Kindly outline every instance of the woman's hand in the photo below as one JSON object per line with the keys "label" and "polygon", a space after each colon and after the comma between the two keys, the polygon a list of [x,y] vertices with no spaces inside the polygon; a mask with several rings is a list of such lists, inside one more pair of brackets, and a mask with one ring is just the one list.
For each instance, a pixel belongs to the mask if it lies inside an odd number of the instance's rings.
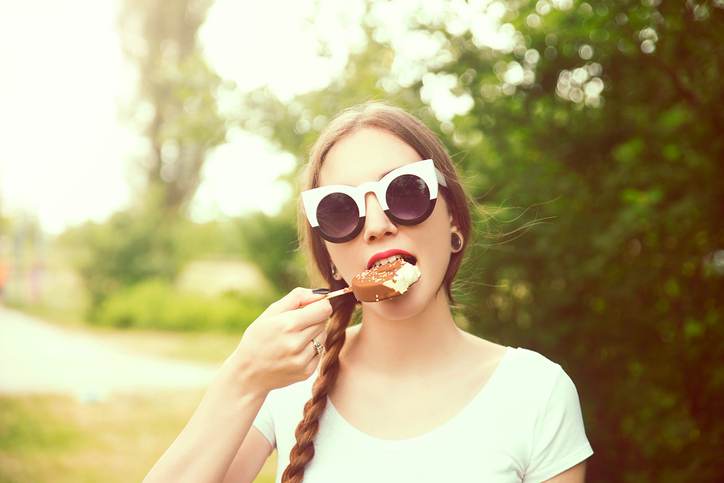
{"label": "woman's hand", "polygon": [[217,482],[222,480],[245,438],[269,391],[307,378],[312,375],[320,359],[311,341],[315,337],[322,345],[326,338],[323,334],[326,321],[332,313],[332,307],[325,295],[315,295],[310,289],[296,288],[288,294],[272,304],[248,327],[235,351],[226,360],[184,429],[147,475],[144,482]]}
{"label": "woman's hand", "polygon": [[313,374],[320,360],[312,342],[313,337],[323,346],[326,339],[325,326],[327,321],[332,314],[332,306],[323,294],[314,294],[311,289],[297,287],[280,299],[269,306],[245,331],[234,355],[245,368],[247,389],[264,394],[273,389],[287,386],[293,383],[307,379]]}

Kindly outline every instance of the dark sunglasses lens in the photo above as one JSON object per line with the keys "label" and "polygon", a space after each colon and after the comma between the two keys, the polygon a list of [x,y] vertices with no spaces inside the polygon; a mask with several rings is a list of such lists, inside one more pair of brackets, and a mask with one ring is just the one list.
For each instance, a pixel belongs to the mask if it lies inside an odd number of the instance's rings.
{"label": "dark sunglasses lens", "polygon": [[402,221],[415,221],[427,213],[430,202],[430,193],[427,185],[424,180],[417,176],[409,174],[405,174],[394,179],[390,184],[387,190],[386,196],[388,205],[393,215]]}
{"label": "dark sunglasses lens", "polygon": [[319,204],[317,210],[317,217],[321,231],[325,234],[333,238],[341,238],[352,232],[358,223],[359,213],[357,206],[353,199],[348,195],[341,193],[333,193],[324,197]]}

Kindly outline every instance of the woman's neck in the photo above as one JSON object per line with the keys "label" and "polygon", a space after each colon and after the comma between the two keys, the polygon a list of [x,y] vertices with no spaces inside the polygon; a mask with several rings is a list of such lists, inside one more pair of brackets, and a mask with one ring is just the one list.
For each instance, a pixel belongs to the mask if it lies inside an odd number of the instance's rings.
{"label": "woman's neck", "polygon": [[413,317],[404,319],[390,320],[381,319],[378,314],[363,310],[362,323],[349,331],[340,359],[345,363],[375,374],[384,374],[398,380],[444,372],[456,359],[450,355],[463,355],[463,348],[468,346],[470,340],[466,333],[457,327],[452,316],[445,292],[441,289],[427,307]]}

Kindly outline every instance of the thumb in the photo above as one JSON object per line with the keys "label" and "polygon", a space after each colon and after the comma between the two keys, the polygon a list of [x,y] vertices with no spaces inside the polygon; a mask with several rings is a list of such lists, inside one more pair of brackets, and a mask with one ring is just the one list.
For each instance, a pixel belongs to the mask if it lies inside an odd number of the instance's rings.
{"label": "thumb", "polygon": [[301,287],[295,288],[283,297],[270,305],[264,313],[267,315],[274,315],[289,311],[294,310],[326,297],[326,294],[317,294],[313,293],[312,289]]}

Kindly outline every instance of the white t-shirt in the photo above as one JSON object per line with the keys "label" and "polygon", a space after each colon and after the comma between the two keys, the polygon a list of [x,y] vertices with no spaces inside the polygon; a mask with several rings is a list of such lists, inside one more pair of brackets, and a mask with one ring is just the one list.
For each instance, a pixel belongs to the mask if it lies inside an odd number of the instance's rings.
{"label": "white t-shirt", "polygon": [[[585,432],[579,400],[575,385],[559,364],[534,351],[523,348],[507,347],[502,359],[485,385],[467,405],[451,419],[423,435],[401,440],[380,439],[363,432],[344,419],[329,400],[319,423],[319,430],[314,441],[315,456],[305,468],[304,483],[404,483],[438,483],[442,481],[500,483],[545,481],[594,454]],[[311,397],[313,383],[318,375],[318,369],[309,379],[270,391],[253,424],[278,450],[276,483],[281,482],[281,476],[289,461],[289,454],[296,441],[294,433],[302,418],[304,405]]]}

